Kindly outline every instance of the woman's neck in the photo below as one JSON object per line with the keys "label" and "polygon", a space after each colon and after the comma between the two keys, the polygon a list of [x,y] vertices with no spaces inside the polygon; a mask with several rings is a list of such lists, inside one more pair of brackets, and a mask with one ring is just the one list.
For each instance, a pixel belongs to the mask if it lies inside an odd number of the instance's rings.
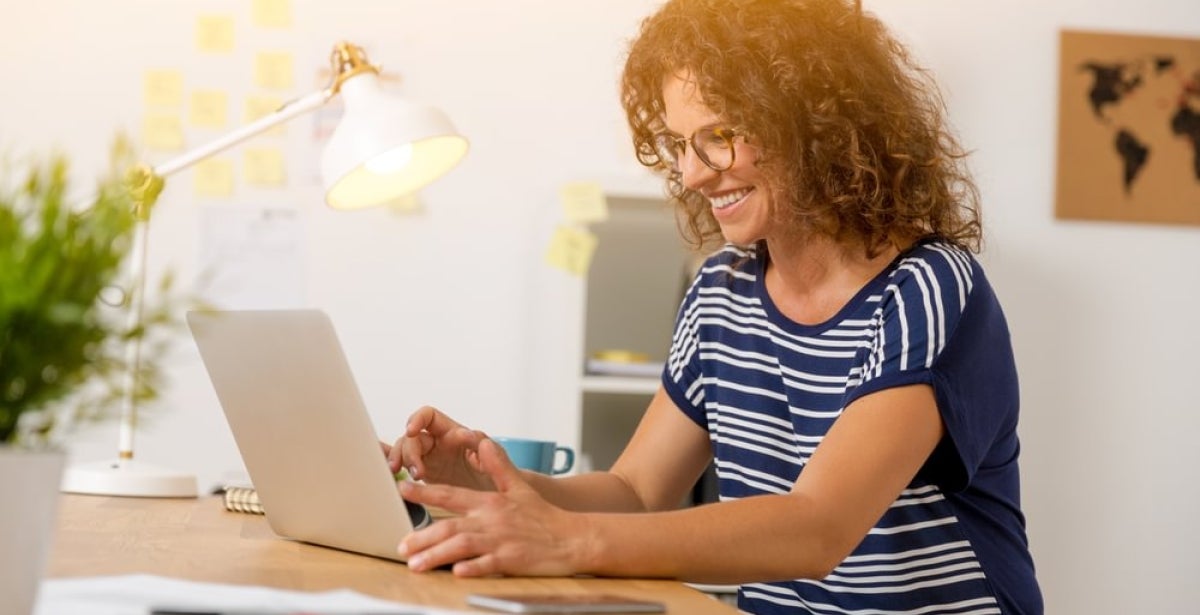
{"label": "woman's neck", "polygon": [[778,309],[795,322],[802,324],[819,324],[836,315],[857,293],[892,261],[898,252],[892,245],[872,257],[868,257],[861,245],[849,245],[824,237],[813,237],[799,243],[792,237],[787,241],[775,241],[768,239],[766,243],[769,258],[765,281],[768,293]]}

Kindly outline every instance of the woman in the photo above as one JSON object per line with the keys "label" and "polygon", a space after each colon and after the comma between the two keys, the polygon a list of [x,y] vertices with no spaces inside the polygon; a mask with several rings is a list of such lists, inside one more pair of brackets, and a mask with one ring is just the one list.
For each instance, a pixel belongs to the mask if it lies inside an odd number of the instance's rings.
{"label": "woman", "polygon": [[[1019,506],[1016,373],[1005,319],[980,265],[970,256],[982,239],[977,194],[963,164],[963,154],[946,127],[936,89],[880,22],[843,0],[671,0],[645,22],[624,66],[623,99],[639,160],[665,174],[674,198],[689,216],[688,235],[697,243],[724,242],[701,269],[682,304],[661,386],[627,448],[609,471],[557,479],[515,469],[494,442],[427,406],[415,413],[388,458],[427,483],[402,485],[405,498],[463,514],[409,536],[399,548],[415,571],[452,563],[455,575],[601,575],[676,578],[698,582],[741,583],[739,606],[751,613],[1037,613],[1043,610]],[[708,463],[715,460],[722,500],[714,505],[675,510]]]}

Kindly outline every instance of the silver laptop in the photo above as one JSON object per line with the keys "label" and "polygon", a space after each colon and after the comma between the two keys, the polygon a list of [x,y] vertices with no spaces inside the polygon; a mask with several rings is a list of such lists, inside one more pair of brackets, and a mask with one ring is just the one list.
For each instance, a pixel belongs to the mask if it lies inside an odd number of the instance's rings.
{"label": "silver laptop", "polygon": [[401,561],[396,550],[401,539],[428,519],[422,507],[402,501],[330,319],[320,310],[289,310],[281,311],[191,311],[187,321],[272,531],[286,538]]}

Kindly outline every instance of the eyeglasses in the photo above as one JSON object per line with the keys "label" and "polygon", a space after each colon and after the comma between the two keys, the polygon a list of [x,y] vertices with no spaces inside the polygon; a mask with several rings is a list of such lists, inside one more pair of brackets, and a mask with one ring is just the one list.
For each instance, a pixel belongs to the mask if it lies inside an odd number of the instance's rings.
{"label": "eyeglasses", "polygon": [[661,162],[673,171],[679,171],[679,161],[684,156],[689,141],[693,150],[702,162],[714,171],[721,172],[731,168],[735,160],[735,149],[732,141],[742,134],[732,128],[722,127],[706,127],[696,130],[689,139],[670,133],[660,133],[654,136],[653,145]]}

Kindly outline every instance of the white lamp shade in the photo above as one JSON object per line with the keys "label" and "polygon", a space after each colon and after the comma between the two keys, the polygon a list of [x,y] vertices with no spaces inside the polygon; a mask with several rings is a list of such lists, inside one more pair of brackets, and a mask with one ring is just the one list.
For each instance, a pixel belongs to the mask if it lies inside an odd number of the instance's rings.
{"label": "white lamp shade", "polygon": [[386,94],[374,73],[365,73],[348,79],[341,86],[345,112],[322,155],[321,168],[327,203],[334,208],[351,209],[383,204],[414,192],[447,172],[457,164],[468,151],[467,139],[458,134],[447,117],[438,110]]}

